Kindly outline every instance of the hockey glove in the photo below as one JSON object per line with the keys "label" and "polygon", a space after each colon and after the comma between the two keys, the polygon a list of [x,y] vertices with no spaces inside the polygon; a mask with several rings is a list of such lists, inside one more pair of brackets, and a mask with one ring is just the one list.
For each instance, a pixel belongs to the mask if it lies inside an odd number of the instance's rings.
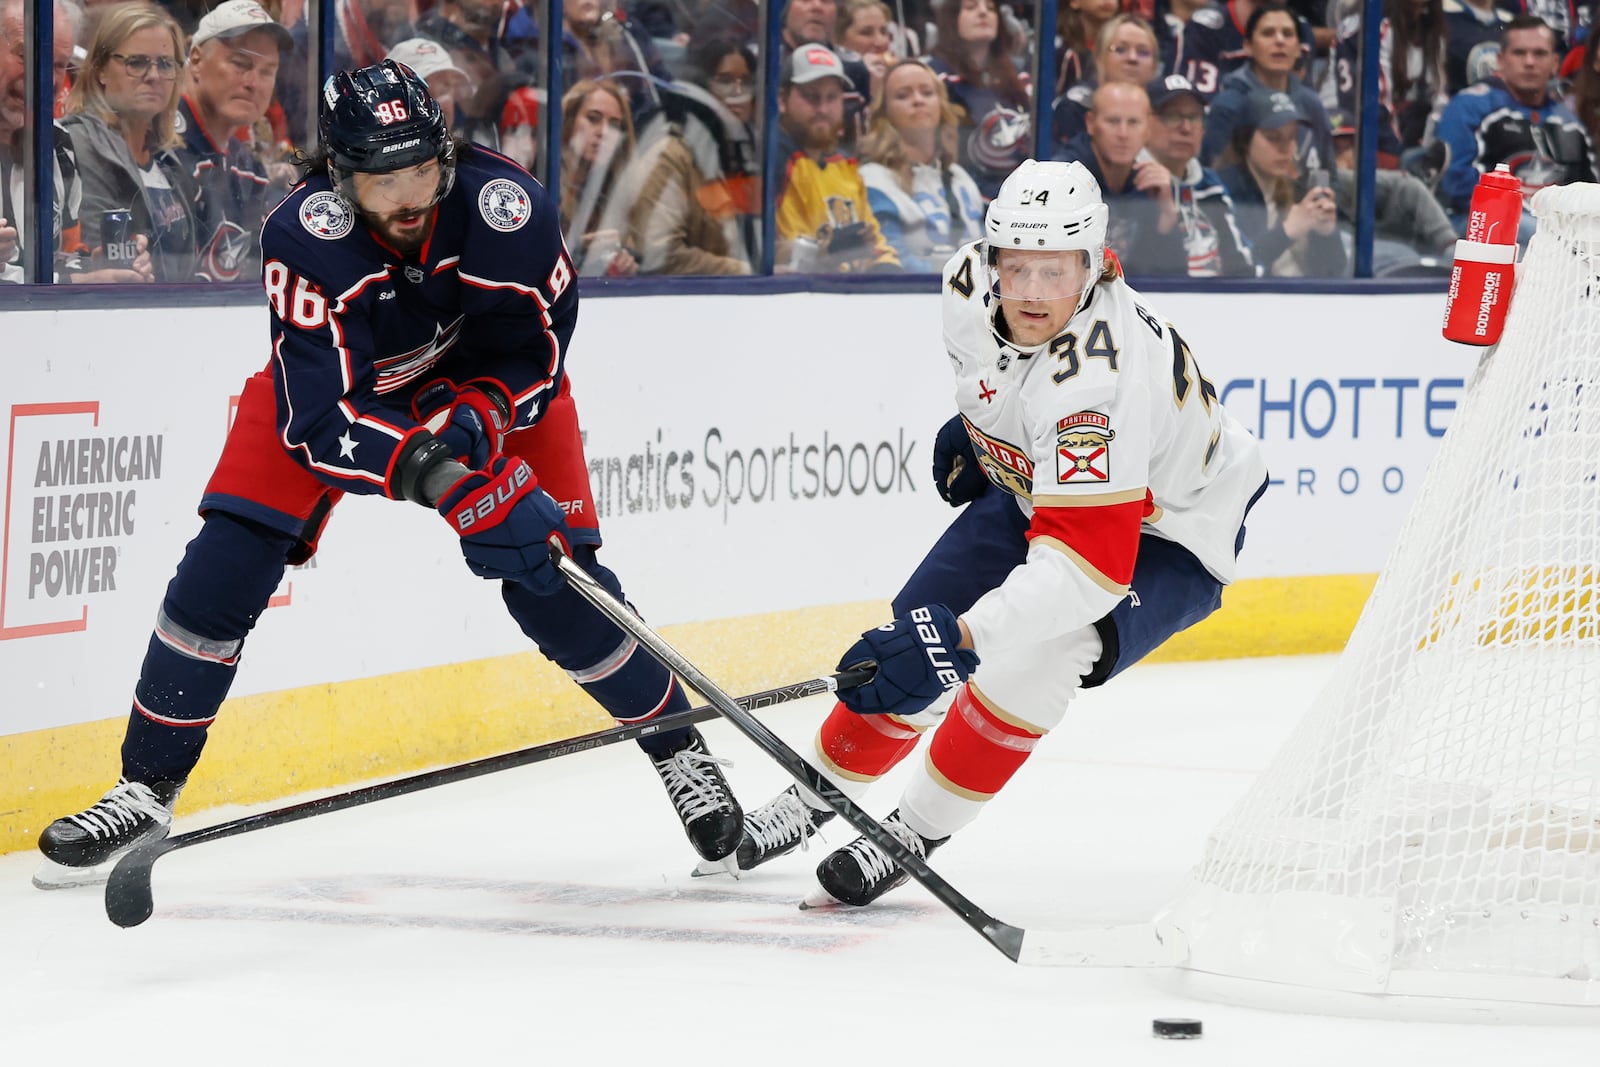
{"label": "hockey glove", "polygon": [[426,385],[413,400],[413,416],[451,450],[449,454],[474,470],[484,469],[494,457],[501,453],[509,421],[509,413],[483,390],[470,386],[459,386],[447,379],[440,379]]}
{"label": "hockey glove", "polygon": [[960,630],[955,615],[945,606],[936,604],[918,608],[863,635],[840,659],[839,670],[855,669],[876,662],[876,672],[872,679],[859,687],[839,691],[840,700],[856,714],[912,715],[923,710],[945,691],[965,682],[980,661],[972,650],[958,649]]}
{"label": "hockey glove", "polygon": [[933,474],[937,489],[943,499],[955,507],[969,503],[985,491],[989,483],[977,461],[970,436],[961,415],[956,415],[938,431],[933,449]]}
{"label": "hockey glove", "polygon": [[488,470],[472,472],[455,483],[439,500],[438,510],[460,536],[463,555],[469,568],[480,577],[520,582],[542,597],[557,592],[566,584],[550,557],[549,541],[557,537],[564,548],[570,548],[570,533],[561,507],[540,487],[530,467],[521,458],[495,458]]}

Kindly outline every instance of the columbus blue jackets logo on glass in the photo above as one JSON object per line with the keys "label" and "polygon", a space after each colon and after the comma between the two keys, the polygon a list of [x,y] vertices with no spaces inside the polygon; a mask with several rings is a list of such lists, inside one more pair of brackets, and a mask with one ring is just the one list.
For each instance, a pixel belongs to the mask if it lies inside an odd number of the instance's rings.
{"label": "columbus blue jackets logo on glass", "polygon": [[522,227],[532,215],[531,199],[525,190],[514,182],[507,179],[495,179],[485,185],[479,195],[478,202],[483,219],[493,228],[502,232],[512,232]]}
{"label": "columbus blue jackets logo on glass", "polygon": [[253,243],[253,236],[235,223],[224,221],[201,252],[199,272],[216,282],[230,282],[239,280]]}
{"label": "columbus blue jackets logo on glass", "polygon": [[305,229],[313,235],[323,240],[337,240],[346,236],[353,230],[355,218],[342,196],[330,191],[323,191],[308,197],[300,206],[300,219]]}
{"label": "columbus blue jackets logo on glass", "polygon": [[1116,434],[1110,429],[1108,416],[1094,411],[1082,411],[1058,420],[1057,431],[1058,484],[1110,481],[1109,464],[1109,444]]}

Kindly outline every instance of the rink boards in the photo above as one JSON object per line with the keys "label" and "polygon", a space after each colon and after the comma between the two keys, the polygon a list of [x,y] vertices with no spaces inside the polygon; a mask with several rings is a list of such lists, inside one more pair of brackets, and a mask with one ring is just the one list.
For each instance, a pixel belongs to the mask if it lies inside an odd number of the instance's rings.
{"label": "rink boards", "polygon": [[[953,409],[932,294],[612,297],[586,302],[569,358],[608,560],[648,619],[731,691],[742,692],[826,673],[852,635],[882,619],[890,595],[952,514],[928,484],[931,436]],[[265,311],[247,308],[6,311],[9,359],[0,362],[6,478],[0,601],[0,851],[28,846],[47,816],[77,807],[113,779],[125,708],[161,592],[198,521],[193,508],[224,437],[242,379],[266,362]],[[183,806],[243,803],[480,756],[604,725],[560,673],[527,648],[492,587],[465,573],[454,541],[427,510],[368,498],[340,505],[314,564],[290,572],[246,648],[241,670]],[[1162,651],[1168,657],[1207,658],[1330,650],[1342,646],[1471,370],[1473,354],[1437,339],[1437,296],[1151,294],[1150,310],[1178,323],[1227,407],[1264,440],[1275,483],[1252,516],[1247,551],[1223,613]]]}

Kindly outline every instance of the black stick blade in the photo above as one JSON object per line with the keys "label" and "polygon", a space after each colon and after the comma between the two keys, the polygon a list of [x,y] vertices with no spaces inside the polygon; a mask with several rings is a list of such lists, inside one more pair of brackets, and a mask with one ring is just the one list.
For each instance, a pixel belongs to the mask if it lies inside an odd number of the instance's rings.
{"label": "black stick blade", "polygon": [[136,848],[120,859],[110,873],[105,889],[105,907],[108,918],[119,927],[130,928],[144,923],[153,914],[152,869],[156,861],[174,846],[170,839],[162,839]]}

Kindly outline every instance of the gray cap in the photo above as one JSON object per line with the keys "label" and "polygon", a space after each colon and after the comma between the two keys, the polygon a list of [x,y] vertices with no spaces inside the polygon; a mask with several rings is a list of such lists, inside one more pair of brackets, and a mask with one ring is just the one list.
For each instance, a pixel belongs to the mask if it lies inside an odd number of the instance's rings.
{"label": "gray cap", "polygon": [[293,38],[287,29],[276,21],[256,0],[226,0],[202,17],[190,44],[196,47],[214,38],[230,39],[258,29],[266,29],[272,32],[282,52],[293,49]]}
{"label": "gray cap", "polygon": [[824,45],[812,43],[797,48],[792,54],[783,71],[783,85],[807,84],[829,77],[840,79],[848,87],[851,83],[849,76],[845,73],[843,63],[837,54]]}

